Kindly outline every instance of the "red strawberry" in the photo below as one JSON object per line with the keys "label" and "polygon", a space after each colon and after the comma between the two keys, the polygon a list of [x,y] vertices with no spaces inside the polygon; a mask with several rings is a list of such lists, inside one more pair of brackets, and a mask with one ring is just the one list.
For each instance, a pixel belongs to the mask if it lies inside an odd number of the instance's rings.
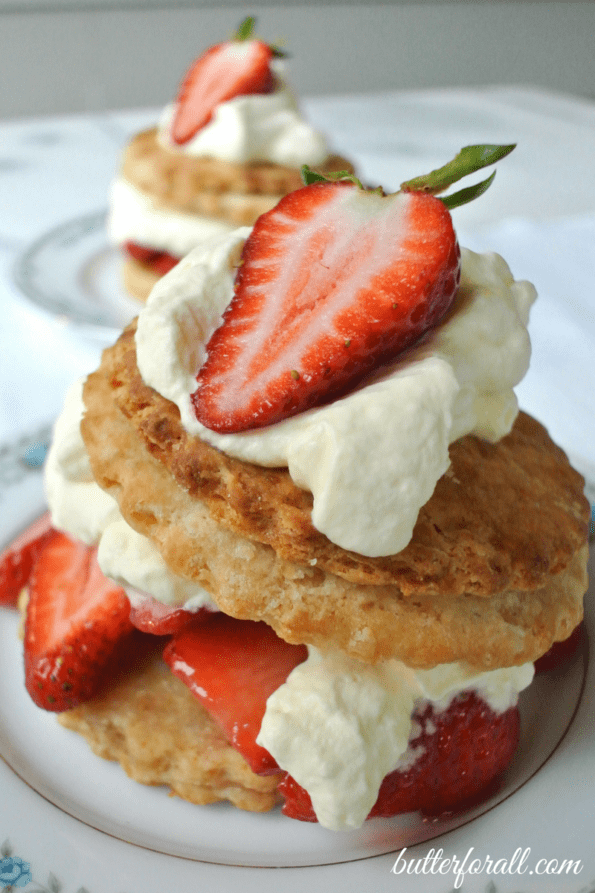
{"label": "red strawberry", "polygon": [[126,242],[123,247],[126,252],[133,258],[139,262],[148,266],[156,273],[161,276],[165,275],[168,272],[178,263],[180,259],[164,251],[141,246],[133,242]]}
{"label": "red strawberry", "polygon": [[437,198],[416,193],[399,193],[385,198],[345,183],[315,183],[286,196],[273,210],[260,217],[246,243],[236,281],[235,294],[222,323],[207,345],[208,359],[198,375],[198,389],[193,397],[198,420],[219,432],[233,432],[267,425],[341,395],[357,384],[366,374],[404,350],[442,317],[452,302],[459,282],[460,264],[459,251],[449,212]]}
{"label": "red strawberry", "polygon": [[130,619],[135,628],[143,632],[158,635],[172,635],[180,632],[193,622],[199,619],[205,619],[212,612],[207,609],[203,608],[196,612],[187,611],[182,608],[173,608],[166,605],[152,597],[148,596],[145,600],[137,605],[132,605],[130,609]]}
{"label": "red strawberry", "polygon": [[580,623],[573,631],[567,639],[559,642],[555,642],[547,652],[535,662],[535,672],[539,674],[559,667],[571,659],[578,649],[582,638],[584,624]]}
{"label": "red strawberry", "polygon": [[[427,815],[434,816],[468,806],[480,796],[484,796],[498,777],[510,764],[519,742],[519,713],[516,707],[497,715],[474,693],[463,693],[454,700],[445,711],[435,713],[431,704],[414,714],[414,719],[421,727],[421,732],[410,743],[411,748],[420,748],[420,756],[409,769],[388,774],[382,782],[377,801],[368,817],[387,817],[418,810]],[[279,790],[285,797],[284,814],[303,821],[316,821],[309,794],[288,775],[279,785]]]}
{"label": "red strawberry", "polygon": [[175,636],[164,650],[164,658],[174,673],[181,679],[224,730],[230,742],[244,757],[255,772],[265,774],[276,771],[278,767],[271,755],[256,743],[268,696],[284,683],[291,670],[307,657],[306,646],[289,644],[278,637],[271,628],[262,622],[240,621],[221,613],[217,613]]}
{"label": "red strawberry", "polygon": [[44,710],[63,711],[87,700],[97,691],[104,679],[107,665],[124,636],[133,629],[129,619],[130,604],[123,590],[102,575],[96,560],[96,550],[74,540],[62,533],[53,530],[41,549],[30,580],[24,647],[26,687],[34,702]]}
{"label": "red strawberry", "polygon": [[218,44],[210,48],[196,60],[184,79],[177,98],[171,133],[173,141],[180,145],[188,141],[211,120],[216,107],[220,104],[241,95],[270,93],[274,89],[275,79],[270,67],[271,60],[278,52],[261,40],[250,39],[255,19],[249,18],[242,23],[235,39]]}
{"label": "red strawberry", "polygon": [[27,583],[36,559],[40,551],[51,532],[51,521],[49,512],[41,516],[14,540],[0,555],[0,605],[15,605],[20,591]]}
{"label": "red strawberry", "polygon": [[365,376],[400,354],[443,318],[454,300],[460,277],[460,252],[448,207],[456,205],[487,187],[485,182],[441,201],[432,194],[505,152],[500,147],[486,154],[483,147],[470,147],[442,170],[410,183],[400,192],[386,196],[346,181],[332,182],[307,171],[312,183],[283,198],[274,209],[260,217],[246,242],[236,278],[234,296],[207,347],[207,358],[197,377],[198,387],[192,398],[197,419],[207,427],[226,434],[266,426],[343,395],[360,383]]}

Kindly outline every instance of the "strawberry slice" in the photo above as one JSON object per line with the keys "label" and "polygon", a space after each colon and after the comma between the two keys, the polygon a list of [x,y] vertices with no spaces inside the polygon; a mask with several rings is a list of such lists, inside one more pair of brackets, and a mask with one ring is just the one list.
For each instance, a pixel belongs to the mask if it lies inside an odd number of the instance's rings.
{"label": "strawberry slice", "polygon": [[167,252],[142,246],[132,242],[126,242],[123,247],[126,252],[133,258],[139,262],[149,267],[160,276],[164,275],[176,266],[180,259],[172,255]]}
{"label": "strawberry slice", "polygon": [[581,642],[583,633],[584,624],[582,621],[565,640],[554,643],[548,651],[535,662],[535,673],[540,674],[561,667],[571,659],[577,651]]}
{"label": "strawberry slice", "polygon": [[238,96],[273,92],[275,79],[270,67],[271,60],[279,53],[261,40],[251,39],[254,18],[247,18],[240,27],[235,39],[212,46],[196,60],[184,78],[177,97],[171,132],[173,142],[180,145],[187,142],[211,120],[217,106]]}
{"label": "strawberry slice", "polygon": [[142,602],[131,606],[130,611],[130,620],[134,627],[143,632],[155,635],[172,635],[177,634],[194,622],[207,617],[211,612],[206,608],[202,608],[195,612],[191,612],[181,608],[171,607],[148,595]]}
{"label": "strawberry slice", "polygon": [[87,700],[97,691],[106,677],[108,664],[122,640],[133,628],[129,618],[130,605],[124,590],[103,576],[96,561],[96,550],[57,531],[52,531],[41,548],[30,579],[24,643],[25,683],[30,696],[39,707],[52,711],[63,711]]}
{"label": "strawberry slice", "polygon": [[419,193],[401,193],[384,197],[345,183],[314,183],[284,197],[274,209],[260,217],[245,245],[232,300],[224,316],[224,322],[207,344],[208,357],[197,378],[199,387],[193,398],[197,418],[202,424],[219,432],[235,432],[276,422],[345,393],[370,372],[408,347],[444,315],[455,296],[460,274],[460,254],[450,215],[439,199]]}
{"label": "strawberry slice", "polygon": [[293,668],[307,658],[306,646],[289,644],[278,637],[272,629],[262,622],[243,621],[218,613],[176,635],[165,648],[164,658],[176,676],[182,680],[223,729],[230,742],[245,758],[254,772],[264,775],[278,770],[277,763],[265,749],[255,743],[265,711],[267,698],[284,682]]}
{"label": "strawberry slice", "polygon": [[308,185],[284,197],[274,209],[259,218],[245,244],[232,299],[207,346],[207,360],[197,375],[198,388],[192,396],[196,418],[205,426],[221,433],[233,433],[269,425],[344,395],[378,367],[398,357],[444,317],[453,302],[460,280],[460,253],[449,209],[483,192],[493,178],[441,200],[431,194],[505,154],[503,147],[468,147],[444,169],[403,185],[402,191],[389,195],[364,189],[354,178],[340,175],[332,182],[306,169]]}
{"label": "strawberry slice", "polygon": [[27,584],[34,564],[39,553],[51,532],[51,521],[49,511],[39,518],[17,537],[0,555],[0,605],[16,605],[20,590]]}
{"label": "strawberry slice", "polygon": [[[413,714],[422,731],[410,742],[410,747],[419,749],[420,755],[410,768],[389,773],[382,782],[377,800],[368,817],[388,817],[414,811],[433,816],[468,807],[487,794],[503,771],[509,766],[519,742],[520,722],[518,708],[512,708],[500,714],[495,714],[479,696],[472,692],[462,694],[453,700],[446,710],[436,713],[431,704]],[[284,814],[302,821],[317,822],[308,793],[289,774],[278,786],[285,799]]]}

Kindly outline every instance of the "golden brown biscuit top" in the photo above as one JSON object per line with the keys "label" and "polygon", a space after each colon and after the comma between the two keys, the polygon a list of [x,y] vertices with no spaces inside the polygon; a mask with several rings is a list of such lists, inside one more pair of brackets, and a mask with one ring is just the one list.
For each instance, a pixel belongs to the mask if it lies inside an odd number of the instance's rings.
{"label": "golden brown biscuit top", "polygon": [[487,597],[507,589],[530,590],[543,586],[549,576],[563,570],[586,540],[590,508],[583,494],[584,482],[538,422],[521,412],[511,434],[494,446],[470,435],[459,440],[450,448],[451,468],[440,480],[430,501],[421,509],[411,542],[399,555],[371,558],[339,548],[313,527],[311,520],[312,495],[294,485],[286,469],[264,468],[229,457],[183,430],[177,407],[144,384],[137,369],[133,323],[113,347],[105,352],[101,369],[108,374],[114,401],[131,423],[152,455],[161,461],[178,484],[193,497],[204,502],[213,518],[221,525],[253,541],[268,545],[283,559],[323,569],[353,583],[369,585],[395,585],[407,596],[445,593],[451,596],[467,593]]}
{"label": "golden brown biscuit top", "polygon": [[[157,128],[152,128],[135,135],[124,151],[121,169],[122,176],[141,191],[153,197],[156,201],[181,210],[196,210],[196,195],[203,193],[219,194],[224,192],[240,195],[280,197],[303,186],[300,170],[283,166],[272,162],[258,162],[246,164],[228,162],[208,157],[194,157],[161,145],[157,138]],[[321,165],[315,167],[321,173],[347,170],[353,172],[353,165],[341,156],[332,155]]]}
{"label": "golden brown biscuit top", "polygon": [[[478,568],[489,554],[495,583],[502,583],[506,553],[495,544],[482,552],[482,539],[465,527],[470,512],[464,499],[454,519],[439,532],[437,506],[418,529],[407,555],[394,556],[394,583],[354,583],[323,568],[317,558],[298,562],[284,558],[277,549],[321,556],[347,570],[368,577],[375,571],[386,573],[391,568],[377,561],[358,567],[356,556],[331,549],[308,522],[306,495],[295,491],[285,471],[258,469],[225,458],[210,448],[194,443],[194,459],[189,467],[184,455],[189,449],[175,415],[158,417],[156,395],[142,386],[135,371],[132,331],[106,352],[100,369],[88,378],[84,391],[86,413],[81,428],[96,481],[118,501],[123,518],[136,530],[152,541],[173,573],[205,587],[223,612],[242,619],[267,621],[287,641],[338,649],[369,663],[394,657],[414,668],[464,660],[476,667],[490,669],[533,661],[558,640],[566,638],[582,617],[582,599],[586,588],[586,541],[557,574],[552,562],[549,576],[543,563],[527,561],[520,565],[542,571],[543,584],[529,590],[458,592],[469,568]],[[193,467],[197,478],[186,481],[196,496],[180,485],[163,460],[175,467],[177,452],[188,477]],[[434,546],[436,559],[432,567],[432,548],[424,542],[424,528],[449,535],[451,547]],[[536,450],[541,438],[548,436],[528,419],[521,420],[530,428],[521,439],[531,442]],[[521,464],[524,454],[513,438],[508,447],[514,464]],[[113,399],[117,396],[133,415],[129,419]],[[531,509],[543,511],[547,497]],[[291,524],[296,521],[296,533],[291,543]],[[562,554],[552,546],[545,550],[549,554]],[[478,482],[473,478],[467,502]],[[237,531],[251,529],[252,539]],[[541,543],[530,554],[542,554]]]}

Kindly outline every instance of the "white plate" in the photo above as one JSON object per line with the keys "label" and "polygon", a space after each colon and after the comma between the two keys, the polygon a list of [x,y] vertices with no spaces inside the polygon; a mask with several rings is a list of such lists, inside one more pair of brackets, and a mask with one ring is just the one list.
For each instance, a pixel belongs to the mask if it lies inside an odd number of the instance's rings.
{"label": "white plate", "polygon": [[108,337],[113,340],[127,323],[138,313],[140,304],[125,292],[121,279],[122,256],[119,251],[109,244],[105,226],[106,212],[102,211],[65,222],[41,237],[24,252],[15,265],[14,274],[17,285],[27,298],[46,311],[77,325]]}
{"label": "white plate", "polygon": [[[523,731],[520,752],[499,793],[474,811],[447,821],[423,822],[416,816],[368,822],[360,832],[336,834],[316,826],[286,820],[278,812],[262,815],[244,813],[225,805],[198,807],[170,797],[161,788],[147,788],[130,781],[118,767],[94,756],[80,737],[61,728],[53,716],[37,709],[25,693],[22,678],[22,659],[15,612],[0,610],[0,843],[7,858],[19,857],[30,865],[34,890],[87,891],[91,893],[151,893],[212,888],[218,890],[325,890],[330,885],[358,891],[371,880],[375,888],[418,893],[448,893],[454,888],[454,874],[390,874],[398,857],[424,859],[434,848],[463,857],[471,847],[496,859],[511,859],[516,848],[529,849],[523,879],[516,873],[491,878],[486,872],[466,879],[463,890],[585,892],[595,877],[592,837],[595,829],[595,751],[592,738],[592,719],[595,706],[594,667],[589,665],[587,639],[577,659],[563,672],[540,676],[521,700]],[[0,488],[0,547],[43,509],[40,474],[21,465],[18,447],[12,457],[22,472]],[[583,860],[580,876],[547,878],[528,875],[531,865],[544,858]],[[587,635],[595,642],[595,619],[592,588],[587,598]]]}

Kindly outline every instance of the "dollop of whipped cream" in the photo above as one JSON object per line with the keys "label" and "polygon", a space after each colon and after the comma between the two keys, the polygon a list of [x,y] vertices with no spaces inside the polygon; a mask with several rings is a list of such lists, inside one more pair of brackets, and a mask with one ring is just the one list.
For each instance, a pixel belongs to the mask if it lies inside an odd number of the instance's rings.
{"label": "dollop of whipped cream", "polygon": [[158,139],[164,147],[196,157],[213,157],[223,161],[244,164],[261,161],[266,161],[289,167],[298,168],[305,164],[312,166],[321,164],[328,157],[329,149],[325,137],[308,124],[300,112],[296,99],[283,78],[283,64],[278,62],[273,64],[277,85],[272,93],[238,96],[217,106],[210,122],[190,140],[182,145],[175,144],[171,137],[171,128],[176,106],[172,103],[165,108],[158,126]]}
{"label": "dollop of whipped cream", "polygon": [[419,755],[409,747],[409,741],[419,733],[411,719],[415,708],[430,701],[436,712],[446,709],[453,698],[464,691],[473,690],[498,714],[517,704],[518,693],[530,684],[534,674],[533,664],[490,671],[477,671],[459,663],[441,665],[429,670],[414,670],[393,659],[371,667],[338,652],[323,653],[310,647],[308,659],[293,670],[286,682],[269,697],[257,742],[268,750],[276,760],[310,795],[319,823],[332,830],[350,830],[361,826],[375,802],[384,776],[398,768],[406,768]]}
{"label": "dollop of whipped cream", "polygon": [[182,257],[203,240],[214,236],[227,234],[234,230],[235,226],[219,219],[175,210],[161,206],[149,195],[141,192],[126,180],[120,177],[113,182],[110,192],[110,209],[107,222],[108,235],[112,244],[121,245],[127,242],[133,242],[145,247],[167,252],[175,257]]}
{"label": "dollop of whipped cream", "polygon": [[527,372],[531,347],[527,330],[529,311],[537,293],[529,282],[515,282],[506,262],[497,254],[478,254],[462,248],[462,278],[457,298],[447,317],[411,350],[346,397],[260,430],[224,435],[205,428],[196,419],[190,399],[197,386],[195,377],[206,356],[206,346],[232,296],[235,268],[250,228],[242,228],[229,235],[203,243],[157,283],[139,316],[136,337],[138,367],[145,382],[178,406],[185,429],[233,457],[264,466],[286,466],[295,484],[313,493],[312,523],[338,546],[372,557],[399,553],[409,543],[419,511],[432,495],[436,483],[449,467],[448,445],[469,432],[493,442],[508,434],[519,410],[513,388]]}
{"label": "dollop of whipped cream", "polygon": [[98,562],[103,573],[125,588],[137,604],[143,595],[150,595],[167,605],[184,607],[188,611],[196,611],[203,607],[218,610],[205,590],[171,572],[153,543],[129,526],[122,517],[116,500],[98,486],[94,479],[85,445],[80,432],[80,423],[85,409],[82,396],[83,380],[78,380],[70,387],[66,395],[63,409],[55,424],[52,443],[45,463],[44,484],[53,526],[91,546],[98,546]]}

